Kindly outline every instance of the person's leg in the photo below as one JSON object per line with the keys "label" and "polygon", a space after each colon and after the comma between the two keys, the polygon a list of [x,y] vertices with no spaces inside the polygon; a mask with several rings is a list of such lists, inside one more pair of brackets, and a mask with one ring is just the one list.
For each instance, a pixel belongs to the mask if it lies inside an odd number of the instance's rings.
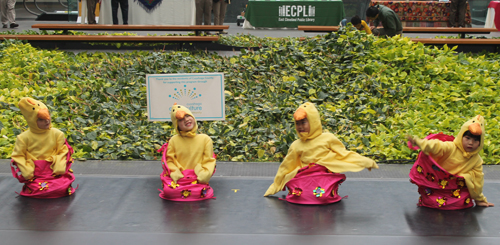
{"label": "person's leg", "polygon": [[129,7],[128,0],[121,0],[120,5],[120,6],[122,13],[123,24],[126,25],[128,24],[128,17]]}
{"label": "person's leg", "polygon": [[451,27],[457,27],[456,19],[457,15],[458,3],[459,0],[451,0],[450,7],[450,13],[449,20]]}
{"label": "person's leg", "polygon": [[227,8],[228,2],[227,4],[224,0],[220,0],[221,2],[220,12],[219,25],[223,25],[224,23],[225,16]]}
{"label": "person's leg", "polygon": [[203,13],[204,17],[204,25],[211,25],[211,21],[212,5],[212,0],[204,0],[204,9]]}
{"label": "person's leg", "polygon": [[467,4],[467,0],[459,0],[458,7],[458,25],[461,27],[465,27],[465,17]]}
{"label": "person's leg", "polygon": [[0,6],[1,16],[1,20],[3,27],[3,28],[7,28],[8,23],[7,16],[7,10],[6,6],[7,4],[7,0],[0,0]]}
{"label": "person's leg", "polygon": [[216,2],[212,2],[212,6],[214,18],[214,25],[221,25],[219,24],[220,18],[220,14],[221,2],[224,0],[219,0]]}
{"label": "person's leg", "polygon": [[7,7],[6,5],[7,10],[6,17],[8,22],[10,22],[10,27],[12,28],[20,26],[15,22],[16,13],[15,15],[15,8],[16,0],[8,0],[7,3]]}
{"label": "person's leg", "polygon": [[96,24],[95,13],[97,2],[99,0],[87,0],[87,12],[88,24]]}
{"label": "person's leg", "polygon": [[195,24],[197,25],[201,25],[202,23],[203,14],[203,10],[204,2],[206,0],[195,0],[196,9],[196,13]]}
{"label": "person's leg", "polygon": [[119,4],[118,0],[111,0],[112,14],[112,20],[114,25],[117,25],[118,23],[118,17],[117,15]]}

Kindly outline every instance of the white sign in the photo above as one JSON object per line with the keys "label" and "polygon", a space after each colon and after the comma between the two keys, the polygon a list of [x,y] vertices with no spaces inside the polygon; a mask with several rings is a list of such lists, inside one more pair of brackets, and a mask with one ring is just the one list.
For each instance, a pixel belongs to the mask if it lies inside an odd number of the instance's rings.
{"label": "white sign", "polygon": [[191,73],[189,74],[150,74],[146,76],[147,97],[148,109],[148,120],[153,121],[171,121],[170,112],[174,103],[187,107],[193,114],[198,121],[219,120],[225,120],[224,73]]}

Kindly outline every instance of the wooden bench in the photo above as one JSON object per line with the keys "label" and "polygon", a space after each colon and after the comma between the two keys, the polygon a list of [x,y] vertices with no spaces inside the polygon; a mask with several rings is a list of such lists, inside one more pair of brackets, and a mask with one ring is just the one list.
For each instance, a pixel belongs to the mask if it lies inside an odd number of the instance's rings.
{"label": "wooden bench", "polygon": [[414,42],[417,42],[425,44],[440,44],[445,45],[443,44],[452,45],[465,45],[463,44],[470,45],[500,45],[500,39],[472,39],[468,38],[462,39],[450,39],[444,38],[440,39],[430,38],[411,38],[410,40]]}
{"label": "wooden bench", "polygon": [[68,31],[72,30],[85,31],[194,31],[196,35],[200,35],[204,30],[205,32],[212,31],[217,31],[217,32],[229,29],[229,25],[100,25],[78,24],[34,24],[31,28],[42,30],[57,30]]}
{"label": "wooden bench", "polygon": [[430,45],[434,46],[441,47],[445,45],[452,47],[457,46],[456,52],[480,52],[484,51],[491,52],[500,52],[500,39],[469,39],[471,38],[452,39],[442,38],[444,39],[428,38],[411,38],[411,41],[421,43],[425,45]]}
{"label": "wooden bench", "polygon": [[301,30],[305,32],[332,32],[337,31],[339,30],[339,26],[298,26],[298,30]]}
{"label": "wooden bench", "polygon": [[[437,27],[403,27],[403,33],[449,33],[460,34],[460,38],[465,38],[465,34],[489,34],[498,30],[494,28],[459,28]],[[298,30],[301,30],[305,32],[329,32],[338,31],[339,26],[298,26]]]}
{"label": "wooden bench", "polygon": [[[90,42],[99,43],[176,43],[180,44],[179,48],[182,49],[184,44],[188,44],[194,46],[193,44],[207,44],[215,42],[219,40],[219,36],[215,35],[216,36],[121,36],[99,35],[0,35],[0,42],[7,39],[24,40],[35,46],[43,48],[57,48],[80,49],[92,49],[98,47],[92,46],[86,46],[81,44]],[[106,46],[98,49],[112,49],[112,47]],[[72,46],[67,44],[68,43],[76,44]]]}
{"label": "wooden bench", "polygon": [[438,27],[403,27],[403,33],[448,33],[459,34],[461,38],[465,38],[465,34],[490,34],[491,32],[495,32],[499,31],[495,28],[460,28]]}

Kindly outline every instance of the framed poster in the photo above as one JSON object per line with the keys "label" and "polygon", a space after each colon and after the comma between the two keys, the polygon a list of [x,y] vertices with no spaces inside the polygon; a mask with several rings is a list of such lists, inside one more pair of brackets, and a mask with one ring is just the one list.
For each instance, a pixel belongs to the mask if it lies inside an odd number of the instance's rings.
{"label": "framed poster", "polygon": [[148,116],[148,121],[171,121],[170,116],[170,112],[174,103],[187,107],[193,114],[198,121],[225,120],[224,73],[190,73],[188,74],[152,74],[146,75],[147,98]]}

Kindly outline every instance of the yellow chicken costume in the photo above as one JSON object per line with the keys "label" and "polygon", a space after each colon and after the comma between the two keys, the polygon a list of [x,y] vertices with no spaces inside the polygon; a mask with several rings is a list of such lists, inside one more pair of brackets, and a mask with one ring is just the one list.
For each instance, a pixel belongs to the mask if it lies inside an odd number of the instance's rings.
{"label": "yellow chicken costume", "polygon": [[299,106],[294,115],[295,122],[307,118],[311,130],[307,133],[301,133],[297,132],[300,138],[292,143],[285,158],[281,164],[275,177],[274,183],[269,187],[264,196],[272,195],[282,190],[288,182],[296,176],[298,170],[313,163],[326,167],[330,171],[335,173],[350,172],[357,172],[367,168],[378,168],[378,165],[371,159],[362,156],[357,153],[347,150],[340,140],[334,135],[330,133],[323,133],[320,116],[314,104],[308,102]]}
{"label": "yellow chicken costume", "polygon": [[[436,139],[430,140],[413,137],[415,142],[425,154],[430,155],[441,167],[449,172],[449,173],[461,176],[465,179],[466,185],[472,198],[477,201],[487,202],[486,198],[483,194],[484,179],[483,166],[482,168],[483,161],[479,154],[479,153],[484,147],[485,123],[484,117],[478,115],[463,124],[460,131],[454,140],[445,142]],[[481,140],[478,148],[472,152],[466,152],[463,147],[462,140],[463,136],[466,131],[470,131],[473,135],[481,135]]]}
{"label": "yellow chicken costume", "polygon": [[[210,137],[205,134],[197,134],[197,130],[198,128],[195,117],[189,109],[180,105],[173,105],[171,112],[171,120],[178,134],[172,137],[169,141],[167,152],[167,165],[170,170],[170,176],[174,182],[176,182],[185,176],[181,172],[188,169],[193,169],[199,183],[208,183],[214,172],[216,164],[216,160],[213,156],[213,143]],[[178,127],[178,120],[182,119],[187,115],[191,115],[195,120],[194,128],[191,131],[187,132],[180,131]]]}
{"label": "yellow chicken costume", "polygon": [[67,155],[69,150],[65,142],[65,135],[59,130],[54,128],[50,125],[49,129],[40,129],[37,125],[37,118],[50,120],[50,115],[48,109],[45,104],[34,99],[25,97],[21,99],[18,105],[23,115],[27,122],[29,129],[18,136],[15,145],[11,158],[14,160],[21,171],[23,177],[27,180],[33,179],[34,175],[35,165],[33,161],[38,160],[45,160],[52,163],[50,167],[53,171],[53,175],[60,175],[65,174],[66,170]]}

